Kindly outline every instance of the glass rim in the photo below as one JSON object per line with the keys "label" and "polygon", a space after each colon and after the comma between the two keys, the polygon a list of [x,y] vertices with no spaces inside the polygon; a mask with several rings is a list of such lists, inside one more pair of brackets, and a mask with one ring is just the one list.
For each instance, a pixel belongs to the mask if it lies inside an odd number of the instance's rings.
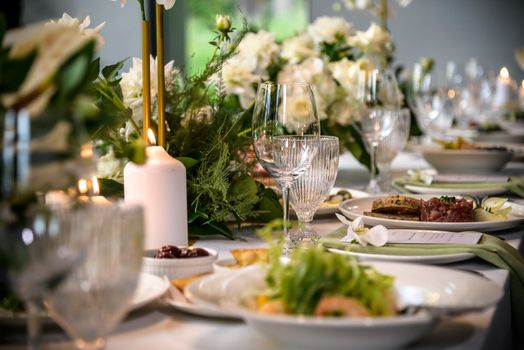
{"label": "glass rim", "polygon": [[274,86],[293,85],[306,86],[310,88],[313,86],[309,83],[304,81],[277,81],[279,82],[271,81],[265,81],[260,83],[259,82],[259,86]]}

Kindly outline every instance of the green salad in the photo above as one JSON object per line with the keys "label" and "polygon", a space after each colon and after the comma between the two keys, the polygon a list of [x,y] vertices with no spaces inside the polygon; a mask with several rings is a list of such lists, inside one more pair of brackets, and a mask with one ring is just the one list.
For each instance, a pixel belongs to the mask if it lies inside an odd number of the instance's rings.
{"label": "green salad", "polygon": [[279,252],[275,250],[270,253],[270,261],[266,278],[268,289],[263,293],[258,295],[250,306],[263,313],[280,313],[296,315],[303,315],[351,317],[387,316],[396,314],[393,290],[393,278],[380,273],[372,268],[361,265],[352,257],[331,253],[321,247],[297,248],[292,254],[289,262],[283,263],[280,259]]}

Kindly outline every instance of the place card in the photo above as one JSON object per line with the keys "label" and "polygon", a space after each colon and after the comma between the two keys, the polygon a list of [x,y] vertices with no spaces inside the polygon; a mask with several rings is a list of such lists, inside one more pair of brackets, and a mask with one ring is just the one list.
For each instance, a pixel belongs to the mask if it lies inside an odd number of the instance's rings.
{"label": "place card", "polygon": [[480,240],[483,234],[479,232],[470,232],[466,233],[442,231],[420,230],[409,230],[389,229],[388,243],[417,244],[477,244]]}

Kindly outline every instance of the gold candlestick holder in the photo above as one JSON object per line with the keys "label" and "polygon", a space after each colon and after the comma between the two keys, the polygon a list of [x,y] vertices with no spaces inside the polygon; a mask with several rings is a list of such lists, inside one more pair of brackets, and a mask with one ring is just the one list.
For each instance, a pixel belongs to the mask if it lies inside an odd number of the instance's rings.
{"label": "gold candlestick holder", "polygon": [[158,94],[158,144],[165,148],[165,80],[164,63],[165,59],[164,54],[164,6],[157,3],[156,6],[156,35],[157,57],[157,72]]}
{"label": "gold candlestick holder", "polygon": [[150,75],[150,41],[149,37],[150,29],[149,22],[142,20],[142,69],[143,91],[143,137],[147,145],[148,142],[148,136],[147,132],[150,127],[151,117],[151,98]]}

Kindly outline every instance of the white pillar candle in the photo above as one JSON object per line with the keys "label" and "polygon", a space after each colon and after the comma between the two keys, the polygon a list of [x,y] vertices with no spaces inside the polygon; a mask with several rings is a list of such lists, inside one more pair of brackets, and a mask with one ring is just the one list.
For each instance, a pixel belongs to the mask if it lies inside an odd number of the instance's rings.
{"label": "white pillar candle", "polygon": [[186,169],[181,162],[173,158],[160,146],[150,146],[146,148],[147,160],[145,164],[139,165],[128,163],[124,170],[124,180],[125,202],[139,204],[144,207],[146,228],[145,237],[145,249],[157,249],[164,245],[188,246],[188,227],[187,208]]}
{"label": "white pillar candle", "polygon": [[513,108],[516,102],[515,99],[515,89],[516,87],[514,82],[510,77],[508,69],[504,66],[500,71],[497,80],[494,99],[493,100],[493,104],[495,108],[500,109],[508,109]]}

